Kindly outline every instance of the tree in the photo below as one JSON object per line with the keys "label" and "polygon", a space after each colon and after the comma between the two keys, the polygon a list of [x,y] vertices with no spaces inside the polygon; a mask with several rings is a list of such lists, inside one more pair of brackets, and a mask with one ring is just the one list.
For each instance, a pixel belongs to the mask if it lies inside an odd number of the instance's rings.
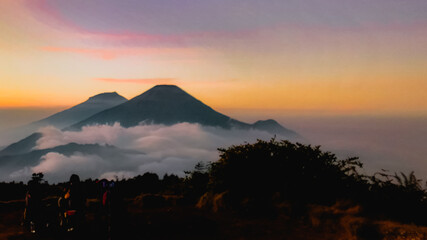
{"label": "tree", "polygon": [[37,173],[33,173],[32,176],[32,181],[34,181],[34,183],[43,184],[41,183],[46,183],[43,178],[44,176],[45,175],[41,172]]}
{"label": "tree", "polygon": [[195,201],[199,198],[207,191],[207,187],[209,180],[209,174],[208,172],[209,168],[202,162],[198,162],[195,167],[195,170],[191,171],[187,171],[185,172],[187,176],[186,177],[184,181],[185,183],[185,195],[190,198],[190,201]]}
{"label": "tree", "polygon": [[209,190],[215,193],[228,192],[231,205],[238,208],[243,203],[249,203],[254,206],[272,206],[274,201],[287,201],[297,205],[305,205],[309,203],[330,204],[341,198],[348,198],[355,195],[354,189],[367,190],[366,181],[363,176],[359,174],[357,170],[362,167],[362,163],[356,158],[351,158],[340,160],[332,153],[322,151],[319,146],[315,146],[293,143],[285,140],[279,141],[273,138],[269,141],[259,140],[255,143],[232,146],[226,149],[220,149],[220,159],[209,166]]}

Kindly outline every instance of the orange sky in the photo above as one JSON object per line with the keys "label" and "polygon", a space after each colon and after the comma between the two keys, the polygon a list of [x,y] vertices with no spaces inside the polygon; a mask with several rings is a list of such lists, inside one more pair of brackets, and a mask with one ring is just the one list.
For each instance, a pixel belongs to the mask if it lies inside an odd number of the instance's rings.
{"label": "orange sky", "polygon": [[[415,1],[402,7],[382,0],[372,6],[364,6],[353,3],[341,3],[334,0],[325,1],[335,8],[299,5],[295,0],[288,3],[296,9],[286,9],[277,1],[265,2],[274,6],[255,7],[255,2],[249,1],[244,9],[239,1],[230,1],[230,5],[236,7],[216,22],[204,17],[203,11],[220,11],[211,6],[193,5],[194,9],[184,9],[189,17],[177,15],[173,9],[164,9],[161,14],[141,19],[137,17],[126,19],[125,15],[136,14],[139,6],[127,9],[108,0],[102,9],[78,1],[71,3],[66,1],[19,0],[1,2],[0,36],[0,108],[69,106],[77,104],[98,93],[109,91],[115,91],[127,98],[131,98],[158,84],[177,84],[189,93],[215,108],[242,109],[261,109],[323,111],[341,113],[427,114],[427,18],[417,12],[427,7],[422,1]],[[108,3],[112,9],[117,8],[118,21],[103,25],[110,10]],[[273,7],[288,11],[292,18],[273,12]],[[155,2],[147,1],[147,8],[159,9]],[[341,14],[329,15],[334,8],[340,10]],[[383,12],[382,7],[393,13],[392,17]],[[170,20],[167,13],[177,20]]]}

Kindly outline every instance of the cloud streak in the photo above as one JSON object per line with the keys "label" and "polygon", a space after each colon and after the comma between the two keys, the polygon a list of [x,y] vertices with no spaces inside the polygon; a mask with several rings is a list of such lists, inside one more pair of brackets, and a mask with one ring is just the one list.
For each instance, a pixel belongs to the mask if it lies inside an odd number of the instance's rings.
{"label": "cloud streak", "polygon": [[[149,31],[141,29],[133,29],[116,31],[114,30],[90,28],[72,18],[77,16],[71,17],[64,13],[60,3],[56,6],[48,1],[44,0],[32,0],[26,2],[26,6],[35,17],[41,22],[55,29],[59,29],[75,35],[74,37],[90,42],[95,42],[106,45],[136,47],[154,47],[185,48],[197,41],[215,38],[243,38],[248,37],[248,32],[251,36],[253,32],[243,31],[218,31],[220,30],[197,31],[174,33],[164,34],[166,33],[150,33]],[[99,14],[94,8],[92,14]],[[136,9],[128,9],[134,14]],[[72,4],[74,8],[79,5]],[[142,7],[138,3],[136,7]],[[107,16],[98,16],[102,18]]]}
{"label": "cloud streak", "polygon": [[46,46],[41,48],[42,51],[57,53],[69,53],[73,54],[84,55],[105,60],[112,60],[123,57],[142,56],[154,56],[159,57],[166,56],[172,58],[177,56],[187,58],[197,58],[201,53],[200,49],[192,48],[128,48],[84,48],[64,47]]}
{"label": "cloud streak", "polygon": [[151,78],[131,79],[127,79],[107,78],[96,78],[95,80],[104,82],[117,83],[125,83],[144,84],[156,85],[161,84],[171,84],[175,82],[175,79],[173,78]]}

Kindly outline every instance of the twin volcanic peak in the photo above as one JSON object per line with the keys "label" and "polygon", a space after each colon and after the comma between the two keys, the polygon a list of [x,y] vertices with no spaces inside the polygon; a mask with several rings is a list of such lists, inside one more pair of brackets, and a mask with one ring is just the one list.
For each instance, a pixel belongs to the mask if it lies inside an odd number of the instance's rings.
{"label": "twin volcanic peak", "polygon": [[184,122],[200,124],[204,126],[210,126],[221,127],[227,129],[233,128],[246,129],[256,129],[278,134],[290,136],[296,136],[295,132],[285,128],[273,120],[259,121],[254,124],[245,123],[229,117],[214,110],[178,87],[174,85],[157,85],[140,95],[128,101],[117,106],[100,112],[86,119],[71,126],[68,130],[79,130],[81,127],[89,125],[113,124],[118,121],[124,127],[130,127],[138,125],[142,123],[147,124],[158,124],[171,125]]}
{"label": "twin volcanic peak", "polygon": [[[80,104],[34,123],[41,126],[50,125],[61,128],[67,126],[64,130],[78,131],[84,126],[120,123],[124,127],[131,127],[143,124],[156,124],[171,125],[184,122],[193,123],[197,123],[204,126],[210,126],[219,127],[227,129],[235,128],[248,130],[253,129],[264,131],[274,134],[278,134],[287,137],[298,137],[297,133],[282,126],[274,120],[259,121],[253,124],[245,123],[231,118],[214,110],[178,87],[173,85],[157,85],[142,94],[127,101],[125,98],[115,93],[103,93],[92,97]],[[24,139],[8,146],[0,152],[0,156],[18,154],[30,151],[42,134],[36,133]]]}
{"label": "twin volcanic peak", "polygon": [[141,123],[150,124],[158,124],[171,125],[182,122],[197,123],[207,126],[216,126],[226,128],[236,127],[249,128],[250,125],[233,119],[214,110],[178,87],[173,85],[159,85],[152,88],[140,95],[124,103],[112,108],[100,112],[94,115],[89,118],[71,126],[70,129],[79,129],[85,125],[106,124],[113,124],[118,121],[122,126],[127,127],[135,126]]}

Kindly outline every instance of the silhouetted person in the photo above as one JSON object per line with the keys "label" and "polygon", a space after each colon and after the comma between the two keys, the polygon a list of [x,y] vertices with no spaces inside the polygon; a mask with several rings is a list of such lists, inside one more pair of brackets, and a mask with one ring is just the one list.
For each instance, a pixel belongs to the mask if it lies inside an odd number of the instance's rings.
{"label": "silhouetted person", "polygon": [[[76,225],[81,225],[84,220],[84,215],[86,200],[85,194],[81,183],[78,175],[72,173],[70,180],[63,196],[59,199],[58,203],[60,208],[62,220],[61,224],[66,225],[68,231],[73,230]],[[73,219],[73,221],[70,220]]]}
{"label": "silhouetted person", "polygon": [[40,182],[35,179],[33,179],[28,182],[28,190],[26,194],[25,200],[24,223],[29,227],[31,232],[34,233],[36,232],[36,229],[39,229],[41,225],[42,214],[42,192]]}
{"label": "silhouetted person", "polygon": [[114,186],[114,181],[111,181],[111,182],[105,179],[102,179],[97,182],[99,185],[99,190],[98,197],[100,201],[102,208],[109,208],[111,204],[111,195],[112,189]]}
{"label": "silhouetted person", "polygon": [[85,207],[85,203],[86,199],[80,180],[79,176],[75,174],[72,174],[70,178],[69,185],[68,189],[66,193],[69,199],[69,206],[72,210],[73,209],[80,211],[83,211]]}
{"label": "silhouetted person", "polygon": [[115,233],[117,234],[123,223],[122,215],[123,211],[123,203],[120,194],[117,190],[118,190],[116,184],[113,180],[109,181],[105,179],[102,179],[96,183],[98,183],[99,189],[98,196],[100,204],[100,219],[106,228],[107,237],[111,237]]}

